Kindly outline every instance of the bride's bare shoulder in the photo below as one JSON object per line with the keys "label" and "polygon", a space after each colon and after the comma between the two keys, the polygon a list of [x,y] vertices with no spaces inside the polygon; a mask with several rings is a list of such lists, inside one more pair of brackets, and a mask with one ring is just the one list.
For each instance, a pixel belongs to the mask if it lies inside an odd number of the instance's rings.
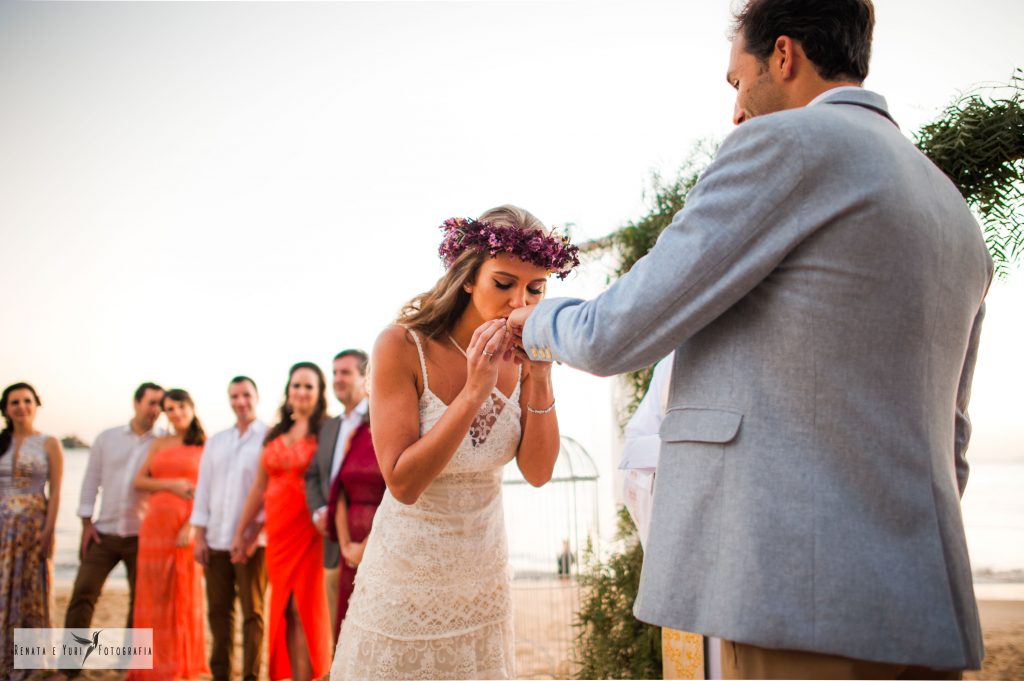
{"label": "bride's bare shoulder", "polygon": [[405,352],[411,349],[415,354],[415,344],[410,331],[406,328],[396,324],[387,326],[378,336],[374,348],[375,353],[383,351],[388,354]]}
{"label": "bride's bare shoulder", "polygon": [[419,362],[416,346],[409,330],[399,325],[389,325],[378,336],[374,346],[372,362],[378,366],[382,364],[392,366],[415,366],[418,370]]}

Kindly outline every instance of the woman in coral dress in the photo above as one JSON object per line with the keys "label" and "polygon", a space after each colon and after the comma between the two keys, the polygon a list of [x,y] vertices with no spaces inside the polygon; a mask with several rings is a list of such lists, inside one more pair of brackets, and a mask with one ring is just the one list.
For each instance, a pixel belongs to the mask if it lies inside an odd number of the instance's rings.
{"label": "woman in coral dress", "polygon": [[153,441],[147,460],[137,473],[134,484],[137,490],[150,493],[139,531],[133,627],[153,629],[153,666],[151,670],[131,670],[128,679],[191,679],[210,672],[205,657],[201,570],[193,558],[193,535],[189,521],[205,436],[201,425],[194,412],[194,403],[186,390],[172,389],[165,394],[161,404],[176,434]]}
{"label": "woman in coral dress", "polygon": [[232,561],[241,562],[255,547],[257,538],[244,533],[261,508],[265,506],[266,565],[271,591],[269,622],[269,675],[272,680],[290,678],[294,681],[306,681],[326,675],[330,662],[330,620],[323,580],[323,539],[314,526],[306,503],[304,474],[316,451],[319,428],[326,415],[326,398],[323,372],[313,363],[301,362],[291,368],[278,423],[267,434],[260,467],[238,524],[239,530],[232,544]]}

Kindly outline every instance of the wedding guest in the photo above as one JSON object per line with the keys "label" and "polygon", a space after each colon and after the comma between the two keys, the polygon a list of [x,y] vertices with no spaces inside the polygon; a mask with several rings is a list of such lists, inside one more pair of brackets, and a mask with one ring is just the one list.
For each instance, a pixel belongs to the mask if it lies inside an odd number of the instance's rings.
{"label": "wedding guest", "polygon": [[653,503],[653,492],[661,441],[659,434],[668,404],[669,386],[674,359],[674,353],[655,364],[647,391],[628,421],[623,432],[624,439],[622,455],[619,468],[623,473],[623,494],[624,504],[637,528],[637,533],[642,547],[646,547],[650,529],[651,508]]}
{"label": "wedding guest", "polygon": [[557,557],[557,573],[560,578],[567,579],[571,577],[572,571],[572,567],[576,562],[575,556],[570,547],[569,539],[564,539],[562,543],[562,547]]}
{"label": "wedding guest", "polygon": [[[334,640],[337,640],[340,623],[344,620],[358,567],[362,558],[375,513],[383,497],[385,486],[374,448],[367,412],[367,401],[363,379],[358,382],[360,401],[353,405],[353,395],[343,393],[346,398],[343,402],[354,417],[343,416],[342,429],[349,425],[344,421],[355,421],[348,432],[338,436],[345,444],[342,453],[342,461],[333,477],[326,513],[327,519],[327,536],[340,545],[341,563],[335,607]],[[335,368],[337,393],[337,373],[341,372],[365,377],[368,358],[362,351],[345,351]],[[309,475],[307,471],[307,500],[308,496]]]}
{"label": "wedding guest", "polygon": [[189,521],[205,436],[190,395],[183,389],[170,389],[162,398],[162,407],[174,431],[172,435],[154,440],[147,458],[136,475],[134,485],[137,491],[150,494],[139,530],[134,611],[134,627],[152,629],[153,669],[133,669],[128,672],[128,680],[157,679],[192,679],[210,671],[205,662],[205,639],[202,618],[202,594],[201,575],[193,559],[193,533]]}
{"label": "wedding guest", "polygon": [[560,445],[549,363],[533,363],[514,353],[504,320],[515,309],[542,300],[549,274],[564,276],[577,263],[576,250],[565,238],[550,234],[532,214],[511,205],[484,212],[478,220],[446,220],[440,254],[447,271],[432,288],[406,305],[395,324],[381,332],[372,355],[370,412],[374,444],[387,488],[373,521],[340,634],[331,672],[331,679],[495,679],[516,677],[507,543],[501,497],[502,467],[514,459],[528,482],[538,487],[550,479]]}
{"label": "wedding guest", "polygon": [[341,569],[336,606],[337,620],[334,631],[334,641],[338,638],[340,627],[345,618],[358,569],[362,559],[375,514],[381,502],[386,488],[373,447],[369,423],[364,421],[352,436],[345,463],[333,482],[328,505],[328,535],[341,546]]}
{"label": "wedding guest", "polygon": [[[99,434],[92,445],[82,483],[78,514],[82,520],[80,562],[65,617],[64,628],[86,629],[90,627],[96,602],[108,575],[118,563],[124,563],[127,573],[129,589],[129,605],[126,627],[132,627],[134,609],[139,499],[133,484],[135,475],[145,458],[154,439],[164,433],[154,427],[160,415],[164,390],[156,384],[147,382],[140,385],[133,396],[134,415],[128,425],[111,428]],[[98,517],[93,521],[95,501],[102,490],[102,501]],[[79,670],[63,670],[69,676],[75,676]]]}
{"label": "wedding guest", "polygon": [[[332,487],[348,455],[351,437],[364,422],[368,411],[365,379],[368,355],[360,349],[347,349],[338,353],[333,359],[333,391],[345,410],[341,415],[327,420],[321,427],[316,454],[305,475],[306,499],[316,527],[324,536],[324,563],[325,585],[331,618],[331,624],[335,639],[342,614],[338,615],[338,605],[343,601],[347,604],[347,595],[339,598],[339,560],[340,552],[336,533],[330,529],[334,526],[334,515],[328,511],[328,502]],[[377,466],[376,478],[384,485]],[[376,461],[371,448],[370,454],[375,468]],[[351,579],[352,574],[346,573],[346,578]],[[340,572],[347,572],[343,566]]]}
{"label": "wedding guest", "polygon": [[244,532],[265,504],[266,564],[271,593],[269,618],[269,675],[272,680],[290,678],[294,681],[306,681],[324,676],[330,662],[330,621],[323,581],[323,539],[313,524],[306,502],[304,476],[317,448],[317,437],[326,414],[326,388],[322,371],[313,363],[301,362],[291,367],[278,422],[266,435],[261,460],[236,529],[231,548],[233,562],[240,563],[254,552],[257,539]]}
{"label": "wedding guest", "polygon": [[246,376],[237,376],[230,381],[228,388],[229,403],[237,419],[234,426],[211,437],[203,450],[191,518],[195,533],[194,557],[204,567],[210,629],[213,639],[209,662],[215,681],[231,679],[233,663],[235,602],[239,600],[241,607],[243,640],[242,673],[244,681],[255,681],[259,676],[263,634],[263,603],[267,580],[264,559],[265,540],[262,536],[262,518],[258,518],[245,531],[258,538],[253,554],[237,564],[231,561],[230,548],[247,495],[255,478],[267,426],[257,418],[258,391],[255,382]]}
{"label": "wedding guest", "polygon": [[0,434],[0,669],[10,669],[10,679],[26,679],[33,670],[14,670],[13,633],[15,628],[47,628],[51,627],[49,607],[51,583],[51,565],[62,475],[63,455],[61,443],[54,437],[40,433],[34,426],[35,415],[41,402],[34,388],[27,383],[16,383],[5,388],[0,399],[0,411],[6,424]]}
{"label": "wedding guest", "polygon": [[880,95],[861,88],[868,70],[875,9],[869,0],[749,0],[737,14],[727,79],[736,90],[735,129],[651,250],[607,291],[590,301],[560,298],[513,312],[509,323],[531,355],[604,375],[639,369],[676,349],[650,529],[635,612],[642,621],[723,638],[723,675],[736,678],[954,678],[982,663],[982,641],[959,500],[967,481],[968,401],[992,264],[977,222],[953,183],[900,132]]}

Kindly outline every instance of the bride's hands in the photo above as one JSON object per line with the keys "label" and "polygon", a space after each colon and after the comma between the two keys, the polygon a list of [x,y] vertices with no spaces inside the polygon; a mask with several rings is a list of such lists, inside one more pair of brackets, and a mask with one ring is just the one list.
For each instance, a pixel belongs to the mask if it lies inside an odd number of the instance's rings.
{"label": "bride's hands", "polygon": [[482,401],[490,394],[496,385],[500,361],[510,361],[512,352],[511,347],[512,337],[506,330],[506,322],[503,317],[485,323],[476,329],[466,350],[467,368],[466,390],[474,397]]}

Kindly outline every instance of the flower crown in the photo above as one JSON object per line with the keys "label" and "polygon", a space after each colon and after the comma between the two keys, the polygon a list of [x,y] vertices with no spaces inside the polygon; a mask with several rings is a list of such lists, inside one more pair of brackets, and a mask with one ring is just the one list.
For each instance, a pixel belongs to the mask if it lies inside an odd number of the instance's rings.
{"label": "flower crown", "polygon": [[551,271],[560,279],[564,279],[579,263],[577,246],[571,244],[567,236],[546,233],[540,229],[524,230],[511,226],[465,218],[450,218],[439,227],[446,233],[438,252],[447,270],[464,251],[471,249],[480,252],[486,251],[493,257],[503,253],[517,256],[522,260]]}

